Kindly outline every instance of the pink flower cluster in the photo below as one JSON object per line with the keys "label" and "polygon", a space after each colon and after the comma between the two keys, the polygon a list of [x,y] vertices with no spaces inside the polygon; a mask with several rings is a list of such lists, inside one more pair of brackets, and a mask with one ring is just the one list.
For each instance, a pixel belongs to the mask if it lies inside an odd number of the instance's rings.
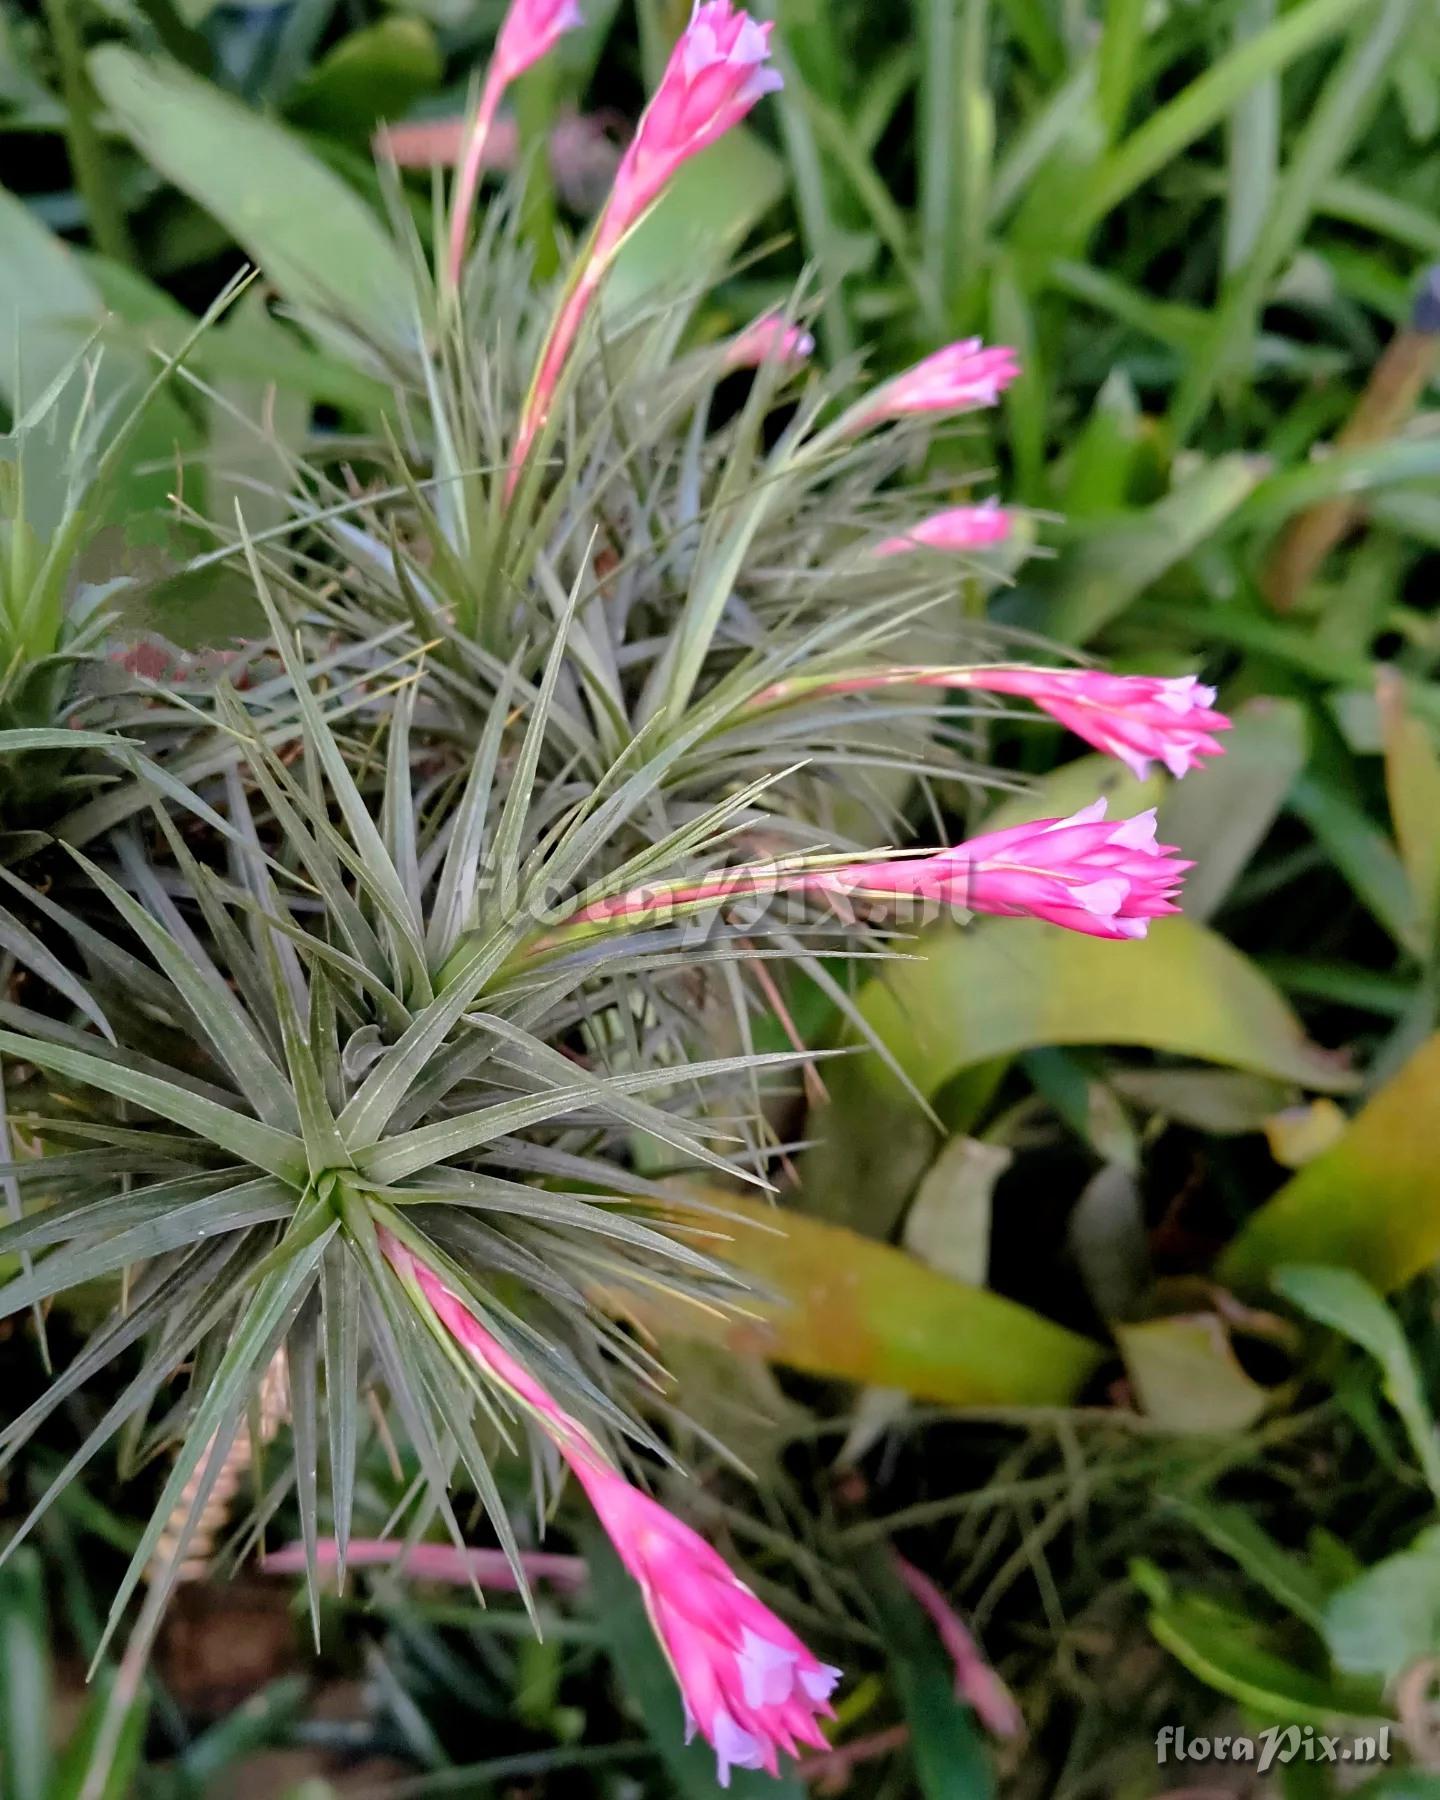
{"label": "pink flower cluster", "polygon": [[727,1786],[732,1767],[778,1772],[778,1754],[795,1755],[800,1745],[826,1746],[817,1719],[830,1714],[829,1700],[841,1671],[818,1661],[697,1533],[628,1481],[611,1463],[595,1440],[493,1336],[439,1276],[386,1231],[380,1243],[392,1266],[415,1286],[441,1326],[485,1375],[518,1402],[547,1434],[580,1483],[624,1566],[640,1587],[653,1625],[680,1687],[689,1732],[699,1731],[716,1752],[720,1785]]}
{"label": "pink flower cluster", "polygon": [[851,435],[887,421],[918,414],[953,414],[996,405],[1002,393],[1020,373],[1015,351],[1007,347],[985,347],[979,338],[970,338],[946,346],[886,383],[855,405],[841,423]]}
{"label": "pink flower cluster", "polygon": [[1178,911],[1174,900],[1189,862],[1176,858],[1174,847],[1157,844],[1154,809],[1116,821],[1108,821],[1103,797],[1066,819],[1046,818],[971,838],[950,849],[809,867],[801,863],[740,865],[694,881],[632,890],[583,907],[537,949],[563,944],[567,927],[666,923],[683,912],[795,892],[839,899],[914,900],[975,913],[1035,917],[1087,935],[1126,940],[1145,936],[1149,920]]}
{"label": "pink flower cluster", "polygon": [[1204,758],[1223,753],[1214,733],[1230,728],[1230,719],[1213,708],[1216,692],[1192,675],[1172,678],[1116,674],[1090,669],[1043,669],[1018,666],[973,671],[968,686],[1028,698],[1092,746],[1124,762],[1143,781],[1156,759],[1176,778],[1201,765]]}
{"label": "pink flower cluster", "polygon": [[1215,690],[1190,676],[1168,678],[1110,673],[1088,668],[1049,669],[1032,665],[898,665],[777,683],[757,694],[749,705],[755,712],[809,697],[862,693],[890,687],[909,686],[981,691],[1027,698],[1094,748],[1123,761],[1143,781],[1157,760],[1177,779],[1223,751],[1216,734],[1231,728],[1228,716],[1213,709]]}
{"label": "pink flower cluster", "polygon": [[584,23],[577,0],[513,0],[502,24],[475,115],[467,134],[451,206],[448,268],[452,287],[458,284],[487,145],[502,96],[514,80],[552,50],[562,34]]}
{"label": "pink flower cluster", "polygon": [[1179,911],[1174,899],[1189,863],[1176,858],[1173,847],[1157,844],[1154,809],[1127,819],[1108,821],[1103,797],[1068,818],[1039,820],[968,839],[957,847],[916,858],[897,858],[852,864],[803,877],[803,888],[847,897],[909,895],[974,912],[1001,916],[1038,918],[1087,935],[1117,939],[1144,938],[1150,919]]}
{"label": "pink flower cluster", "polygon": [[950,552],[965,552],[991,546],[1007,540],[1012,528],[1012,518],[993,498],[977,505],[960,506],[937,513],[919,522],[903,533],[886,539],[876,546],[873,555],[887,557],[912,551],[921,547]]}
{"label": "pink flower cluster", "polygon": [[681,36],[619,168],[612,193],[596,234],[591,254],[602,264],[656,200],[684,163],[738,125],[762,97],[783,87],[781,75],[768,65],[771,23],[760,23],[725,0],[701,0]]}
{"label": "pink flower cluster", "polygon": [[710,146],[742,120],[761,97],[782,87],[782,78],[768,64],[771,23],[761,24],[726,0],[701,0],[672,53],[661,80],[620,163],[609,199],[597,223],[586,259],[549,330],[520,422],[506,491],[512,494],[535,438],[547,420],[556,387],[585,316],[618,249],[687,160]]}

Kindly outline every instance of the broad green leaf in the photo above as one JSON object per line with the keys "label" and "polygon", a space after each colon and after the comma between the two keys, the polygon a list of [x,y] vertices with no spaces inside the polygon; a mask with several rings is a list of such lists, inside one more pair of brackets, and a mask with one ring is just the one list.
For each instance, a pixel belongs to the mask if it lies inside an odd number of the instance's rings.
{"label": "broad green leaf", "polygon": [[[42,398],[95,335],[106,315],[103,297],[84,262],[18,198],[0,186],[0,393],[16,418]],[[193,450],[196,436],[187,416],[170,393],[154,395],[132,444],[113,514],[131,523],[160,508],[170,487],[176,447]],[[25,452],[26,510],[32,527],[48,539],[68,509],[66,490],[72,472],[61,450],[85,403],[86,378],[78,372],[54,393],[44,443],[32,443]],[[153,361],[135,343],[106,343],[103,355],[90,350],[96,406],[117,403],[122,417],[128,401],[138,401],[154,372]]]}
{"label": "broad green leaf", "polygon": [[1193,1314],[1114,1326],[1115,1335],[1141,1411],[1165,1429],[1187,1433],[1222,1433],[1242,1430],[1259,1419],[1267,1403],[1267,1394],[1239,1365],[1222,1321],[1215,1314]]}
{"label": "broad green leaf", "polygon": [[[723,1233],[727,1241],[707,1241],[709,1252],[756,1283],[757,1293],[744,1295],[742,1309],[730,1317],[682,1303],[649,1301],[640,1306],[655,1329],[723,1344],[738,1354],[757,1355],[826,1377],[902,1390],[914,1396],[952,1404],[1062,1404],[1072,1398],[1103,1358],[1101,1347],[1044,1319],[1014,1302],[931,1269],[913,1256],[798,1212],[713,1192],[706,1199],[738,1221],[733,1227],[710,1211],[678,1214],[708,1233]],[[634,1311],[637,1300],[627,1292],[626,1309]]]}
{"label": "broad green leaf", "polygon": [[1323,1632],[1335,1665],[1348,1673],[1392,1681],[1409,1666],[1440,1654],[1440,1527],[1431,1527],[1421,1532],[1406,1549],[1379,1562],[1354,1581],[1331,1595],[1324,1609]]}
{"label": "broad green leaf", "polygon": [[1135,1105],[1213,1135],[1242,1135],[1261,1132],[1267,1119],[1286,1104],[1289,1089],[1272,1079],[1232,1071],[1201,1069],[1138,1069],[1113,1071],[1110,1082],[1117,1092]]}
{"label": "broad green leaf", "polygon": [[1215,912],[1267,834],[1304,763],[1307,751],[1306,718],[1300,702],[1266,696],[1248,702],[1234,713],[1232,729],[1223,735],[1224,755],[1195,778],[1174,783],[1160,812],[1160,835],[1197,863],[1185,880],[1185,915],[1203,923]]}
{"label": "broad green leaf", "polygon": [[1367,1718],[1384,1717],[1384,1708],[1377,1689],[1351,1687],[1299,1668],[1260,1643],[1254,1621],[1193,1594],[1173,1596],[1165,1592],[1158,1570],[1142,1577],[1145,1586],[1163,1593],[1147,1617],[1153,1635],[1179,1662],[1206,1685],[1266,1718],[1331,1730],[1336,1717]]}
{"label": "broad green leaf", "polygon": [[929,1266],[966,1283],[983,1287],[988,1275],[992,1204],[995,1185],[1013,1161],[1011,1150],[959,1134],[948,1141],[922,1181],[906,1217],[903,1241],[905,1249]]}
{"label": "broad green leaf", "polygon": [[403,364],[414,354],[413,302],[400,257],[377,219],[350,189],[282,127],[173,64],[110,43],[91,53],[90,66],[95,83],[117,122],[148,162],[223,223],[292,305],[344,319],[372,343]]}
{"label": "broad green leaf", "polygon": [[17,416],[36,401],[94,331],[103,313],[100,296],[79,258],[19,198],[0,187],[0,347],[0,393]]}
{"label": "broad green leaf", "polygon": [[[1310,1044],[1283,998],[1245,958],[1207,929],[1180,917],[1158,921],[1146,939],[1122,944],[1068,933],[1032,920],[988,920],[963,930],[939,925],[917,940],[915,960],[897,961],[860,991],[859,1013],[919,1094],[934,1100],[964,1069],[1036,1047],[1085,1044],[1130,1045],[1209,1061],[1309,1087],[1337,1090],[1353,1083],[1334,1058]],[[933,1129],[877,1053],[837,1060],[825,1073],[833,1103],[811,1122],[820,1139],[802,1165],[809,1208],[882,1236],[889,1232],[901,1203],[933,1156]]]}
{"label": "broad green leaf", "polygon": [[1091,522],[1065,546],[1043,586],[1047,597],[1042,628],[1052,636],[1077,645],[1088,641],[1165,573],[1190,554],[1228,520],[1253,488],[1256,478],[1251,459],[1235,454],[1201,467],[1143,512]]}
{"label": "broad green leaf", "polygon": [[[680,1693],[674,1674],[656,1638],[640,1590],[627,1574],[602,1530],[594,1526],[588,1534],[585,1549],[598,1620],[622,1687],[634,1713],[664,1764],[676,1800],[715,1800],[719,1793],[714,1752],[697,1737],[687,1745]],[[761,1771],[734,1770],[728,1791],[737,1800],[801,1800],[806,1790],[794,1775],[784,1775],[778,1780]]]}
{"label": "broad green leaf", "polygon": [[1436,1170],[1440,1165],[1440,1114],[1434,1099],[1440,1088],[1440,1036],[1432,1037],[1360,1111],[1337,1146],[1304,1167],[1247,1222],[1219,1265],[1222,1280],[1246,1286],[1260,1286],[1281,1263],[1330,1263],[1354,1271],[1383,1291],[1397,1288],[1440,1258],[1440,1210],[1435,1201]]}
{"label": "broad green leaf", "polygon": [[437,87],[444,68],[432,28],[422,19],[392,15],[346,35],[317,62],[286,107],[292,119],[305,126],[365,140],[381,122],[403,118],[417,99]]}
{"label": "broad green leaf", "polygon": [[1278,1269],[1272,1282],[1277,1291],[1315,1320],[1339,1332],[1369,1352],[1380,1365],[1386,1394],[1399,1414],[1432,1492],[1440,1499],[1440,1439],[1419,1370],[1398,1317],[1378,1293],[1359,1275],[1349,1268],[1292,1264]]}

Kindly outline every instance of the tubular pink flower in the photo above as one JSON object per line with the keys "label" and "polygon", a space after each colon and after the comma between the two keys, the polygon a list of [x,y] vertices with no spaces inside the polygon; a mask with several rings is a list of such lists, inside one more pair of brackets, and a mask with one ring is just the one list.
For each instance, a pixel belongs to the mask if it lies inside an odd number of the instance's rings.
{"label": "tubular pink flower", "polygon": [[682,165],[740,123],[761,97],[784,86],[780,74],[768,65],[771,23],[760,23],[727,0],[701,0],[676,45],[657,90],[646,109],[620,167],[597,236],[593,254],[603,262],[651,206]]}
{"label": "tubular pink flower", "polygon": [[1175,858],[1173,847],[1156,844],[1154,809],[1124,820],[1108,821],[1103,797],[1069,818],[1040,820],[973,838],[955,847],[919,858],[856,863],[804,877],[806,890],[848,896],[911,896],[980,913],[1038,918],[1084,934],[1115,939],[1143,938],[1150,919],[1179,911],[1173,900],[1189,862]]}
{"label": "tubular pink flower", "polygon": [[923,413],[957,413],[995,405],[1000,396],[1020,372],[1015,350],[1008,347],[985,347],[978,337],[948,345],[883,385],[851,408],[840,424],[847,436],[892,419]]}
{"label": "tubular pink flower", "polygon": [[625,1568],[641,1587],[653,1626],[680,1684],[690,1733],[697,1729],[717,1753],[720,1786],[728,1786],[731,1766],[778,1774],[778,1752],[794,1756],[801,1744],[826,1748],[816,1715],[830,1716],[829,1700],[841,1671],[818,1661],[792,1632],[735,1576],[721,1557],[699,1535],[609,1467],[571,1462]]}
{"label": "tubular pink flower", "polygon": [[798,862],[739,865],[689,883],[668,883],[629,891],[579,909],[556,933],[531,945],[532,951],[563,947],[567,929],[590,926],[667,923],[684,910],[795,893],[895,901],[904,897],[985,914],[1036,917],[1085,934],[1117,939],[1143,938],[1150,919],[1180,910],[1173,900],[1189,862],[1175,858],[1173,847],[1156,844],[1154,809],[1127,819],[1108,822],[1103,798],[1067,819],[1044,819],[970,839],[956,847],[916,856],[899,855],[849,863],[829,858],[822,868]]}
{"label": "tubular pink flower", "polygon": [[731,340],[726,353],[726,367],[733,370],[758,366],[769,361],[787,364],[804,362],[814,353],[815,341],[812,334],[798,326],[787,323],[781,314],[772,311],[757,318]]}
{"label": "tubular pink flower", "polygon": [[599,218],[585,264],[551,327],[536,370],[517,436],[506,493],[512,492],[535,437],[547,419],[555,388],[583,319],[617,250],[683,165],[743,120],[760,98],[784,85],[779,73],[767,65],[772,24],[758,22],[726,0],[700,0],[675,47],[659,84],[621,161],[608,202]]}
{"label": "tubular pink flower", "polygon": [[1202,765],[1204,758],[1224,753],[1213,734],[1230,728],[1230,719],[1212,708],[1216,691],[1193,676],[1171,678],[1112,674],[1099,670],[1014,667],[975,671],[970,685],[991,692],[1017,695],[1033,701],[1069,730],[1099,750],[1125,762],[1139,779],[1145,779],[1156,759],[1176,778]]}
{"label": "tubular pink flower", "polygon": [[961,506],[942,511],[919,522],[904,533],[886,539],[875,547],[873,554],[879,558],[910,552],[920,547],[955,552],[963,552],[985,547],[1004,541],[1012,530],[1012,517],[993,498],[976,505]]}
{"label": "tubular pink flower", "polygon": [[468,135],[452,201],[449,250],[449,270],[452,284],[458,285],[470,223],[488,140],[504,90],[522,73],[550,52],[564,33],[584,23],[577,0],[513,0],[499,33],[474,120]]}
{"label": "tubular pink flower", "polygon": [[732,1767],[778,1772],[778,1753],[796,1754],[799,1744],[826,1747],[816,1718],[832,1714],[828,1701],[841,1672],[816,1660],[801,1641],[737,1578],[711,1545],[616,1471],[592,1436],[499,1344],[441,1279],[388,1232],[381,1232],[382,1250],[398,1271],[414,1280],[443,1327],[484,1373],[518,1400],[535,1418],[574,1472],[623,1564],[641,1588],[652,1624],[680,1686],[689,1731],[698,1730],[717,1753],[719,1784],[727,1787]]}
{"label": "tubular pink flower", "polygon": [[565,32],[583,26],[584,18],[577,0],[513,0],[498,34],[491,67],[506,86],[552,50]]}
{"label": "tubular pink flower", "polygon": [[805,698],[865,692],[897,685],[984,691],[1028,698],[1090,745],[1125,762],[1139,779],[1145,779],[1156,759],[1178,778],[1224,750],[1213,734],[1229,729],[1230,718],[1212,708],[1216,691],[1193,676],[1166,678],[1141,675],[1117,675],[1090,669],[1057,669],[1000,664],[989,666],[905,665],[778,682],[758,693],[748,706],[755,711]]}

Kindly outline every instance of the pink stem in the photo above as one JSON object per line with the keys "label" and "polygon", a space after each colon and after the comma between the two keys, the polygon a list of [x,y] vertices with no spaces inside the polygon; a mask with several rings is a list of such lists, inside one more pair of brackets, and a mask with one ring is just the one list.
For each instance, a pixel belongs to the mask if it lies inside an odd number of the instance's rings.
{"label": "pink stem", "polygon": [[506,83],[498,66],[492,64],[486,79],[468,138],[452,198],[449,250],[449,272],[452,288],[458,288],[482,169],[485,148]]}
{"label": "pink stem", "polygon": [[592,258],[574,289],[565,300],[547,336],[526,403],[513,452],[505,490],[506,501],[512,497],[534,440],[547,421],[555,389],[588,307],[593,299],[603,273],[603,266],[597,264]]}
{"label": "pink stem", "polygon": [[[399,1565],[399,1572],[417,1579],[469,1587],[472,1577],[483,1587],[505,1592],[518,1592],[519,1584],[509,1560],[501,1550],[425,1543],[410,1546],[400,1540],[355,1540],[348,1546],[346,1566],[359,1567]],[[567,1594],[581,1589],[589,1578],[584,1558],[542,1551],[521,1551],[518,1559],[527,1579],[544,1582]],[[305,1546],[297,1541],[265,1556],[264,1571],[276,1575],[302,1573],[306,1567]],[[338,1567],[338,1545],[334,1539],[321,1539],[316,1547],[316,1562],[323,1569]]]}

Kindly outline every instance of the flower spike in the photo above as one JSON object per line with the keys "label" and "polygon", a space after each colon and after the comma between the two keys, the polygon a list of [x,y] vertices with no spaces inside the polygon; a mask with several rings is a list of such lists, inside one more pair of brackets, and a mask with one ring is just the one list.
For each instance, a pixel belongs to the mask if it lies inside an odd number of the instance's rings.
{"label": "flower spike", "polygon": [[768,64],[771,23],[760,23],[727,0],[704,0],[695,7],[619,166],[611,192],[576,279],[559,310],[542,349],[518,430],[507,489],[511,493],[534,440],[546,421],[558,381],[586,313],[621,244],[658,199],[682,166],[741,122],[759,99],[783,86],[781,75]]}
{"label": "flower spike", "polygon": [[716,1753],[720,1786],[728,1786],[731,1768],[762,1769],[777,1775],[779,1754],[795,1755],[800,1745],[827,1746],[817,1718],[832,1715],[828,1702],[842,1672],[820,1662],[696,1532],[631,1483],[614,1466],[594,1438],[505,1350],[442,1279],[387,1231],[380,1232],[381,1247],[394,1268],[416,1288],[441,1327],[478,1368],[528,1412],[568,1464],[589,1499],[622,1564],[642,1590],[651,1622],[680,1687],[689,1732],[699,1731]]}
{"label": "flower spike", "polygon": [[499,34],[473,122],[468,133],[452,200],[449,246],[449,274],[452,287],[458,287],[471,218],[483,164],[485,149],[503,93],[518,76],[547,55],[564,33],[585,23],[577,0],[512,0]]}

